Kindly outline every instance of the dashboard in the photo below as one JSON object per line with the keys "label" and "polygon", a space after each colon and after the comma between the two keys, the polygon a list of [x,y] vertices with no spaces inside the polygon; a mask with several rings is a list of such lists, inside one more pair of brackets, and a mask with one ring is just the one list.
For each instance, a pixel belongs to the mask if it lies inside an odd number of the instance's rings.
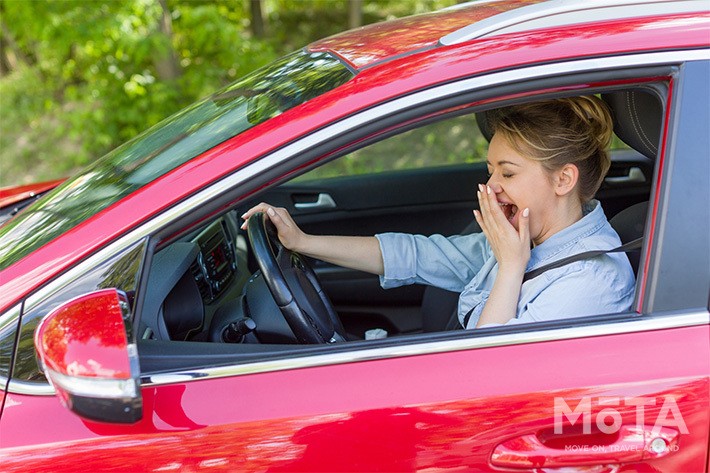
{"label": "dashboard", "polygon": [[140,338],[158,340],[205,341],[209,336],[209,327],[216,312],[222,307],[239,298],[250,275],[247,263],[247,245],[245,237],[237,232],[237,217],[231,212],[216,219],[206,226],[164,247],[153,256],[147,284],[145,301],[139,329]]}
{"label": "dashboard", "polygon": [[221,296],[235,278],[238,266],[235,249],[235,241],[231,236],[226,221],[222,217],[210,225],[193,240],[198,244],[200,251],[196,260],[192,265],[190,269],[205,304],[209,304]]}

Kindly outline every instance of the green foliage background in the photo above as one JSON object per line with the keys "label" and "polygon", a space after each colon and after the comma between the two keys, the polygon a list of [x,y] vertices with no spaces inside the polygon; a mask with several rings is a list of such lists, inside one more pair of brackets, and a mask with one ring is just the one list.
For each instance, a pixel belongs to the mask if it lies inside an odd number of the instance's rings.
{"label": "green foliage background", "polygon": [[[104,0],[0,0],[1,52],[2,67],[0,79],[0,187],[65,176],[109,151],[170,114],[259,67],[314,40],[348,29],[350,0],[262,0],[258,3],[262,13],[264,32],[258,31],[251,0]],[[454,4],[457,0],[354,0],[364,24],[429,11]]]}

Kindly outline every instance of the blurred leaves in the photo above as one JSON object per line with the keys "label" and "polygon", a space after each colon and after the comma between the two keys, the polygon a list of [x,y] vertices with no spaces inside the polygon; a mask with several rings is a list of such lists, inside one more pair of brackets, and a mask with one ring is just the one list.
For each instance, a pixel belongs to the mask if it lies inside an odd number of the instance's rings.
{"label": "blurred leaves", "polygon": [[[348,0],[262,0],[260,4],[266,34],[261,38],[253,37],[251,25],[252,5],[249,0],[123,0],[119,1],[55,0],[0,0],[0,23],[2,36],[0,61],[0,187],[63,176],[92,161],[181,108],[287,53],[300,48],[313,40],[348,29]],[[456,0],[367,0],[362,2],[362,22],[368,23],[452,5]]]}

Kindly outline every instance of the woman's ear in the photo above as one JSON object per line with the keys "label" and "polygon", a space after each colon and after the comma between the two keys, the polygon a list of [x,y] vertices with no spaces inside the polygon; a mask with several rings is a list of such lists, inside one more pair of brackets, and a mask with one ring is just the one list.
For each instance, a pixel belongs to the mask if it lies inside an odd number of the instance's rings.
{"label": "woman's ear", "polygon": [[561,196],[569,194],[575,187],[578,181],[579,173],[577,166],[571,163],[566,163],[561,169],[557,171],[557,180],[555,190],[557,195]]}

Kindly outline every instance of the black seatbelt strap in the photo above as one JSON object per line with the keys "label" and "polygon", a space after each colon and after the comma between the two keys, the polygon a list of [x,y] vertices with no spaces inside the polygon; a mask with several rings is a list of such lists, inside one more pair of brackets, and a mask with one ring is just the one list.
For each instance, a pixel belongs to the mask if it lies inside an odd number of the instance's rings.
{"label": "black seatbelt strap", "polygon": [[616,248],[608,250],[593,250],[569,256],[545,265],[525,273],[523,278],[523,282],[527,281],[540,275],[548,270],[558,268],[579,260],[587,259],[602,255],[609,253],[622,252],[628,252],[640,249],[642,247],[643,237],[640,237]]}
{"label": "black seatbelt strap", "polygon": [[[587,259],[610,253],[635,251],[642,248],[643,236],[618,247],[608,250],[593,250],[569,256],[545,265],[525,273],[523,278],[523,282],[527,281],[536,277],[551,269],[558,268],[579,260]],[[462,326],[466,328],[475,307],[475,306],[464,315]]]}

